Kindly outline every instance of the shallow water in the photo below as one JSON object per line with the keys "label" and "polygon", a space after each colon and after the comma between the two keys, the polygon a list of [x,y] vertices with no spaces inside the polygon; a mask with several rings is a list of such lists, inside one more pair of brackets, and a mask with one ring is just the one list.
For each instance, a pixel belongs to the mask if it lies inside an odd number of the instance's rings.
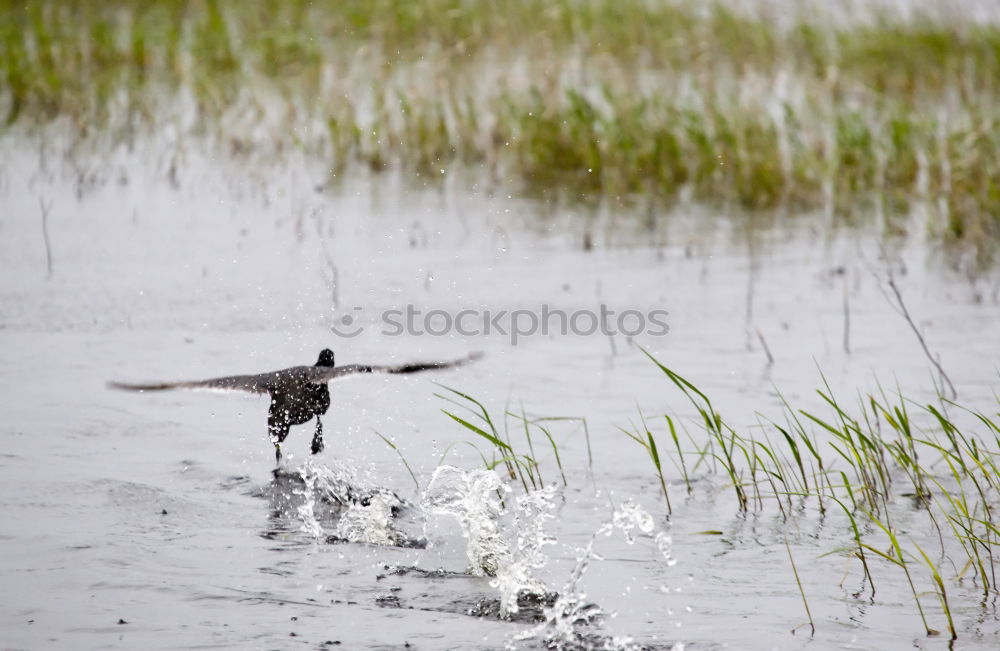
{"label": "shallow water", "polygon": [[[604,610],[604,622],[580,626],[595,646],[625,635],[650,648],[803,648],[944,648],[948,639],[924,637],[904,576],[886,566],[876,573],[876,600],[852,596],[862,588],[858,563],[831,552],[851,542],[844,518],[805,511],[789,525],[774,510],[740,516],[720,474],[701,474],[690,499],[671,475],[674,515],[669,525],[645,452],[614,428],[647,413],[691,415],[682,397],[626,337],[588,336],[449,336],[383,335],[378,314],[411,303],[426,310],[493,309],[666,309],[670,333],[634,339],[707,392],[730,421],[751,427],[757,411],[777,414],[776,386],[796,406],[816,408],[820,371],[843,397],[882,383],[918,400],[932,398],[934,375],[912,332],[884,296],[885,265],[871,235],[858,230],[821,238],[822,216],[799,216],[749,230],[740,217],[684,209],[655,231],[599,213],[592,220],[596,249],[582,250],[584,215],[567,211],[540,217],[531,203],[459,189],[409,189],[386,177],[360,178],[327,188],[323,171],[294,159],[263,173],[258,166],[189,156],[175,179],[158,158],[124,152],[88,167],[96,177],[8,141],[0,173],[0,386],[6,417],[0,428],[0,559],[4,648],[270,648],[427,649],[537,647],[536,622],[469,616],[500,607],[497,581],[471,572],[467,541],[459,520],[420,506],[439,461],[468,470],[481,465],[469,433],[443,415],[436,381],[469,393],[500,415],[507,403],[530,414],[587,417],[593,456],[591,472],[584,437],[569,424],[553,426],[570,486],[556,492],[544,531],[554,542],[532,548],[547,561],[526,564],[538,584]],[[328,345],[343,363],[448,358],[483,349],[485,360],[454,371],[402,378],[369,377],[333,384],[325,451],[307,468],[309,425],[292,430],[286,473],[273,476],[264,399],[199,393],[127,394],[107,390],[106,380],[190,379],[309,363]],[[1000,342],[996,276],[971,281],[951,274],[913,240],[893,268],[909,308],[966,404],[988,409],[994,402]],[[948,584],[962,648],[996,648],[1000,631],[995,608],[969,582]],[[356,493],[382,488],[383,501],[341,504],[301,478],[338,476]],[[653,515],[652,531],[633,530],[633,543],[610,523],[630,500]],[[785,548],[789,540],[818,628],[811,641]],[[497,523],[497,536],[513,551],[526,521],[513,524],[516,489]],[[896,524],[928,548],[936,544],[923,515],[904,509]],[[48,271],[39,201],[50,201],[51,275]],[[393,439],[421,484],[419,493],[399,457],[374,432]],[[335,334],[346,313],[364,330],[353,338]],[[933,626],[944,629],[940,609],[930,595],[923,600]],[[539,453],[546,482],[559,478],[551,454]],[[577,584],[570,581],[591,541],[593,554]],[[844,351],[844,294],[849,306],[849,354]],[[408,504],[392,518],[389,490]],[[775,359],[768,366],[761,337]]]}

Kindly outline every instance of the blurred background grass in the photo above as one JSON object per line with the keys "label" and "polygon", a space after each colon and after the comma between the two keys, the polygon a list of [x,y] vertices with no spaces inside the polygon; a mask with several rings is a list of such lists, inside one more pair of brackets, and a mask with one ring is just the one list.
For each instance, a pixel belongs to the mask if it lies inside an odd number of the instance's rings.
{"label": "blurred background grass", "polygon": [[483,183],[551,201],[602,205],[659,216],[679,201],[705,202],[745,211],[788,214],[820,210],[835,220],[876,224],[887,234],[904,232],[916,222],[937,243],[966,252],[976,270],[991,267],[1000,231],[1000,30],[997,23],[928,1],[926,11],[899,12],[847,3],[713,3],[613,0],[509,0],[491,3],[458,0],[268,1],[251,3],[222,0],[4,2],[0,2],[0,115],[7,133],[49,138],[55,124],[74,141],[115,146],[162,127],[233,155],[249,151],[278,156],[289,148],[301,148],[329,163],[332,178],[351,168],[394,169],[431,184],[460,169],[477,188]]}

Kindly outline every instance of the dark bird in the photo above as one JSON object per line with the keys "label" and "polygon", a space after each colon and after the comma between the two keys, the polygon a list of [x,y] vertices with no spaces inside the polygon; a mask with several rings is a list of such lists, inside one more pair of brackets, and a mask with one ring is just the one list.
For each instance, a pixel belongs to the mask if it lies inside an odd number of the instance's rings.
{"label": "dark bird", "polygon": [[253,375],[228,376],[197,381],[149,383],[144,384],[109,382],[111,388],[134,391],[156,391],[176,389],[198,389],[228,391],[242,391],[261,394],[268,393],[271,398],[268,420],[269,437],[275,448],[277,463],[281,461],[280,445],[288,435],[291,426],[305,423],[316,416],[316,427],[311,447],[313,455],[324,449],[321,416],[327,412],[331,403],[328,382],[353,375],[372,373],[406,374],[429,370],[450,368],[462,365],[481,357],[478,353],[454,361],[415,363],[396,365],[368,365],[354,364],[335,367],[334,352],[324,348],[314,366],[297,366],[275,371]]}

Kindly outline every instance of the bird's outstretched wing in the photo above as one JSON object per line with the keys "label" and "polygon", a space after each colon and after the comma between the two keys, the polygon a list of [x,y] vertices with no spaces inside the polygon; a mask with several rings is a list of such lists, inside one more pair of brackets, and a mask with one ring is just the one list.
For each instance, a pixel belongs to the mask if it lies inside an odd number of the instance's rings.
{"label": "bird's outstretched wing", "polygon": [[439,362],[419,362],[397,365],[370,365],[354,364],[335,367],[308,367],[309,381],[313,383],[324,383],[333,380],[360,374],[380,373],[393,374],[403,374],[414,373],[429,370],[437,370],[457,367],[479,359],[484,355],[478,352],[461,359]]}
{"label": "bird's outstretched wing", "polygon": [[231,376],[195,381],[145,383],[133,383],[109,382],[107,386],[117,389],[133,391],[157,391],[179,389],[184,389],[226,391],[239,391],[262,394],[270,392],[278,380],[281,371],[254,375]]}
{"label": "bird's outstretched wing", "polygon": [[136,383],[109,382],[107,386],[117,389],[133,391],[158,391],[178,389],[226,391],[239,391],[262,394],[270,393],[276,390],[287,390],[305,384],[320,384],[352,375],[373,373],[404,374],[436,369],[445,369],[463,365],[482,357],[482,353],[474,353],[465,358],[442,362],[422,362],[397,365],[364,365],[356,364],[337,367],[307,366],[299,366],[272,372],[252,375],[229,376],[196,381]]}

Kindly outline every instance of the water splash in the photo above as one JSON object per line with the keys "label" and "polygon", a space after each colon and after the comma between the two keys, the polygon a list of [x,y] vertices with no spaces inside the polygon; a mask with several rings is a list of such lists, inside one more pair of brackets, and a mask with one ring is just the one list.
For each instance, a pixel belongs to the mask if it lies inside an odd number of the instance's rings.
{"label": "water splash", "polygon": [[304,532],[316,539],[323,536],[324,530],[316,516],[316,496],[315,492],[316,482],[319,475],[315,471],[310,460],[300,468],[300,474],[303,481],[303,487],[292,492],[302,497],[303,501],[296,509],[298,516],[301,521],[300,531]]}
{"label": "water splash", "polygon": [[301,480],[302,485],[292,492],[302,500],[295,513],[301,522],[300,530],[316,539],[328,535],[321,522],[337,520],[332,537],[342,541],[388,545],[413,544],[406,537],[392,526],[394,513],[403,506],[403,501],[390,491],[380,488],[363,486],[348,467],[317,465],[309,458],[291,476]]}
{"label": "water splash", "polygon": [[337,523],[335,536],[346,541],[381,545],[401,545],[405,539],[392,525],[394,509],[401,507],[401,502],[392,494],[380,493],[372,496],[363,502],[350,504]]}
{"label": "water splash", "polygon": [[[599,606],[588,602],[580,583],[591,562],[600,558],[594,550],[594,544],[598,535],[610,536],[616,531],[620,532],[628,544],[634,544],[637,538],[636,532],[653,537],[655,545],[669,566],[677,564],[671,554],[672,539],[666,531],[656,531],[655,519],[640,505],[627,501],[612,512],[611,519],[598,528],[586,547],[581,549],[569,578],[552,606],[544,610],[545,621],[536,626],[513,637],[507,648],[515,649],[514,642],[532,639],[539,640],[547,648],[562,651],[588,651],[596,649],[611,651],[640,651],[645,648],[627,636],[608,635],[601,632],[599,625],[606,614]],[[684,645],[674,645],[673,649],[682,650]]]}
{"label": "water splash", "polygon": [[375,489],[363,486],[350,467],[341,464],[325,465],[316,465],[312,459],[308,459],[295,471],[307,485],[311,487],[315,496],[328,503],[345,506],[357,501],[361,494]]}
{"label": "water splash", "polygon": [[[536,639],[542,641],[545,648],[567,651],[581,651],[607,647],[595,645],[596,634],[584,630],[603,617],[604,613],[599,607],[586,601],[586,595],[580,588],[579,584],[591,561],[596,558],[593,549],[594,540],[592,538],[586,548],[582,549],[567,582],[560,591],[554,605],[544,610],[545,621],[538,625],[514,636],[506,647],[511,650],[516,649],[515,642]],[[631,651],[631,647],[619,646],[620,651]]]}
{"label": "water splash", "polygon": [[532,491],[518,498],[513,527],[517,535],[507,563],[499,567],[490,585],[500,591],[500,613],[503,618],[519,611],[518,596],[526,593],[539,596],[548,595],[548,588],[534,576],[534,572],[544,566],[549,558],[542,552],[545,546],[554,544],[555,539],[545,533],[545,525],[552,518],[553,502],[556,491],[554,484],[538,490]]}
{"label": "water splash", "polygon": [[602,631],[600,625],[606,613],[588,600],[579,583],[591,562],[599,558],[594,549],[596,537],[620,532],[628,544],[634,544],[640,535],[651,538],[669,566],[675,564],[671,555],[671,538],[665,530],[658,531],[653,516],[640,505],[627,501],[614,510],[609,520],[598,529],[586,547],[580,550],[576,563],[566,583],[558,594],[550,593],[544,583],[535,577],[535,572],[546,564],[545,547],[556,541],[544,531],[552,516],[555,486],[531,491],[517,499],[512,526],[514,538],[512,545],[504,536],[500,518],[505,514],[497,495],[505,488],[495,472],[483,470],[464,471],[452,466],[440,466],[434,473],[422,498],[421,505],[427,514],[453,516],[462,527],[471,574],[493,576],[490,585],[500,592],[499,615],[508,619],[519,611],[519,599],[533,595],[552,604],[543,609],[544,619],[541,623],[511,638],[507,647],[514,650],[516,641],[538,640],[545,648],[563,651],[588,651],[596,649],[611,651],[640,651],[645,648],[626,636],[615,636]]}
{"label": "water splash", "polygon": [[611,520],[600,527],[597,532],[606,535],[611,535],[615,529],[619,530],[623,535],[627,544],[634,544],[636,538],[633,533],[636,529],[643,534],[649,534],[654,530],[655,526],[653,518],[643,507],[628,500],[613,512]]}
{"label": "water splash", "polygon": [[441,466],[434,473],[423,496],[422,505],[428,514],[451,516],[458,520],[467,541],[466,550],[472,574],[494,577],[489,584],[500,592],[499,613],[502,618],[509,618],[520,610],[519,600],[535,603],[548,598],[550,593],[544,583],[535,577],[535,571],[544,566],[548,559],[543,550],[545,546],[553,544],[555,539],[545,533],[546,523],[551,519],[556,488],[552,486],[529,492],[517,499],[511,529],[515,532],[513,542],[505,538],[500,520],[504,513],[497,496],[504,486],[495,472],[484,470],[465,471],[452,466]]}
{"label": "water splash", "polygon": [[636,540],[635,531],[648,536],[652,536],[655,545],[663,557],[668,567],[673,567],[677,562],[672,555],[672,538],[666,530],[657,531],[654,519],[645,508],[628,500],[618,508],[614,510],[611,520],[605,523],[598,529],[597,533],[607,536],[612,535],[616,529],[622,534],[627,544],[634,544]]}
{"label": "water splash", "polygon": [[672,538],[666,531],[658,531],[654,538],[654,542],[666,562],[668,567],[672,567],[676,565],[677,561],[672,555]]}
{"label": "water splash", "polygon": [[496,576],[499,569],[510,565],[509,547],[500,530],[499,519],[503,511],[496,494],[502,484],[496,473],[486,470],[464,471],[456,467],[444,465],[436,469],[422,497],[421,506],[427,514],[452,516],[457,520],[467,541],[466,551],[469,562],[469,573],[480,576]]}

